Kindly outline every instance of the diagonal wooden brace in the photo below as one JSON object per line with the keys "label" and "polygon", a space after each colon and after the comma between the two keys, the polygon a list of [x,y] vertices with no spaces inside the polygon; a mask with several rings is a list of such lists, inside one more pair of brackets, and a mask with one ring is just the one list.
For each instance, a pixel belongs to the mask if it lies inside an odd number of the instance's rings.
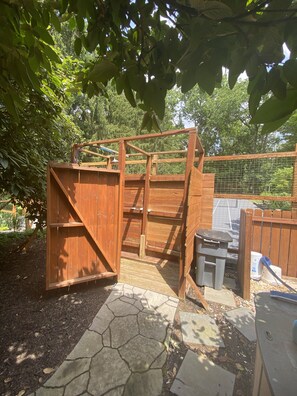
{"label": "diagonal wooden brace", "polygon": [[207,302],[204,298],[200,290],[192,278],[190,274],[187,274],[186,276],[186,280],[190,285],[193,289],[197,297],[205,309],[208,310],[209,307]]}
{"label": "diagonal wooden brace", "polygon": [[87,224],[86,223],[82,215],[69,195],[62,183],[55,171],[51,168],[50,167],[50,172],[59,186],[65,197],[72,208],[82,223],[93,242],[107,263],[115,274],[117,274],[117,271],[115,267],[107,256],[106,254],[98,242],[94,234]]}

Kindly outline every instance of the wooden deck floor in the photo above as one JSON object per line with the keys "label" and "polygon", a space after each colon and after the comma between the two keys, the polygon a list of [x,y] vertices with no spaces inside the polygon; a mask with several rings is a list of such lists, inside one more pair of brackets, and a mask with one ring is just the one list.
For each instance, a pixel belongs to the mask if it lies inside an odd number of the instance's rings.
{"label": "wooden deck floor", "polygon": [[121,258],[121,269],[119,281],[125,283],[135,286],[153,291],[170,296],[177,297],[179,268],[178,263],[163,261],[160,263],[155,264],[148,262],[138,261],[128,258]]}

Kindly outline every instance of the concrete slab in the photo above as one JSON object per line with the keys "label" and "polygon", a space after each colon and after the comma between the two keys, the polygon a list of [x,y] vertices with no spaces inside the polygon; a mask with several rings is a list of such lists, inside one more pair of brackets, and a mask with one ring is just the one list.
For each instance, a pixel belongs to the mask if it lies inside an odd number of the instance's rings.
{"label": "concrete slab", "polygon": [[180,312],[180,317],[183,340],[186,343],[196,344],[203,345],[221,347],[225,346],[223,341],[220,335],[220,331],[218,327],[215,322],[215,320],[207,315],[185,312]]}
{"label": "concrete slab", "polygon": [[204,296],[207,301],[215,302],[216,303],[233,307],[236,307],[236,305],[232,291],[224,289],[218,290],[212,288],[206,287],[205,286]]}
{"label": "concrete slab", "polygon": [[252,311],[246,308],[240,308],[233,310],[229,311],[224,314],[227,320],[239,331],[250,341],[256,341],[257,338],[255,328],[255,319],[253,314]]}
{"label": "concrete slab", "polygon": [[171,387],[171,392],[179,396],[195,396],[199,395],[208,396],[232,396],[235,380],[235,375],[216,365],[204,355],[198,355],[190,350],[188,350],[184,360]]}

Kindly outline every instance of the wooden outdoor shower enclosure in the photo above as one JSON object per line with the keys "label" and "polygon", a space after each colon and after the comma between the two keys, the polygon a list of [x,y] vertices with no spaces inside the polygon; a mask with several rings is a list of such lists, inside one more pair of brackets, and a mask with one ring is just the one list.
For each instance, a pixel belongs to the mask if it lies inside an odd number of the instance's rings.
{"label": "wooden outdoor shower enclosure", "polygon": [[[175,263],[177,278],[175,293],[184,298],[187,281],[195,288],[190,272],[194,254],[194,236],[197,228],[211,228],[214,186],[214,175],[202,173],[204,153],[195,128],[182,130],[78,144],[74,146],[72,154],[72,164],[50,164],[48,172],[48,230],[47,253],[47,289],[59,287],[96,279],[120,276],[122,255],[133,255],[144,261],[148,259],[156,264],[162,260]],[[187,140],[187,149],[162,152],[147,152],[133,143],[137,141],[168,137],[184,134]],[[158,163],[184,163],[184,174],[158,174]],[[129,174],[125,172],[127,165],[144,164],[146,173]],[[101,161],[89,163],[78,163],[81,153],[98,157]],[[102,144],[110,155],[99,153]],[[110,144],[118,150],[113,150],[106,148]]]}

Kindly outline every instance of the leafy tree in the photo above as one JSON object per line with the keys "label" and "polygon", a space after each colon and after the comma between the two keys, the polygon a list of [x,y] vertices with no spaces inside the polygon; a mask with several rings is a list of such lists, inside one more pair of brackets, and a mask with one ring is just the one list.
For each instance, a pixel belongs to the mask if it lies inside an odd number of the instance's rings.
{"label": "leafy tree", "polygon": [[277,147],[280,139],[279,135],[268,130],[264,131],[261,125],[250,123],[251,118],[248,109],[247,81],[240,81],[231,91],[225,78],[223,79],[221,88],[216,88],[211,96],[206,93],[197,86],[193,88],[187,93],[181,96],[181,104],[183,117],[189,122],[191,122],[198,127],[200,136],[207,155],[220,155],[252,153],[272,151]]}
{"label": "leafy tree", "polygon": [[[296,57],[297,41],[296,27],[297,5],[295,0],[224,0],[220,1],[206,0],[137,0],[132,2],[127,0],[82,1],[76,0],[39,1],[1,0],[2,30],[0,41],[1,66],[5,73],[1,83],[1,100],[10,112],[17,115],[17,110],[23,103],[14,91],[14,84],[27,88],[39,89],[38,73],[43,69],[50,70],[51,63],[59,61],[52,47],[53,41],[47,27],[52,26],[59,30],[61,19],[68,20],[75,34],[73,44],[75,52],[78,56],[82,49],[95,54],[96,58],[87,63],[78,77],[84,91],[90,96],[103,92],[108,82],[114,80],[119,94],[123,92],[132,106],[139,105],[147,113],[145,126],[157,128],[157,117],[163,119],[165,111],[165,99],[167,92],[177,84],[186,93],[197,84],[210,95],[222,79],[222,67],[229,69],[229,85],[232,89],[241,73],[246,72],[248,79],[249,109],[254,123],[264,123],[269,130],[276,129],[290,116],[297,106],[297,61]],[[290,49],[290,59],[285,59],[284,44]],[[261,100],[267,93],[270,97],[262,105]]]}

